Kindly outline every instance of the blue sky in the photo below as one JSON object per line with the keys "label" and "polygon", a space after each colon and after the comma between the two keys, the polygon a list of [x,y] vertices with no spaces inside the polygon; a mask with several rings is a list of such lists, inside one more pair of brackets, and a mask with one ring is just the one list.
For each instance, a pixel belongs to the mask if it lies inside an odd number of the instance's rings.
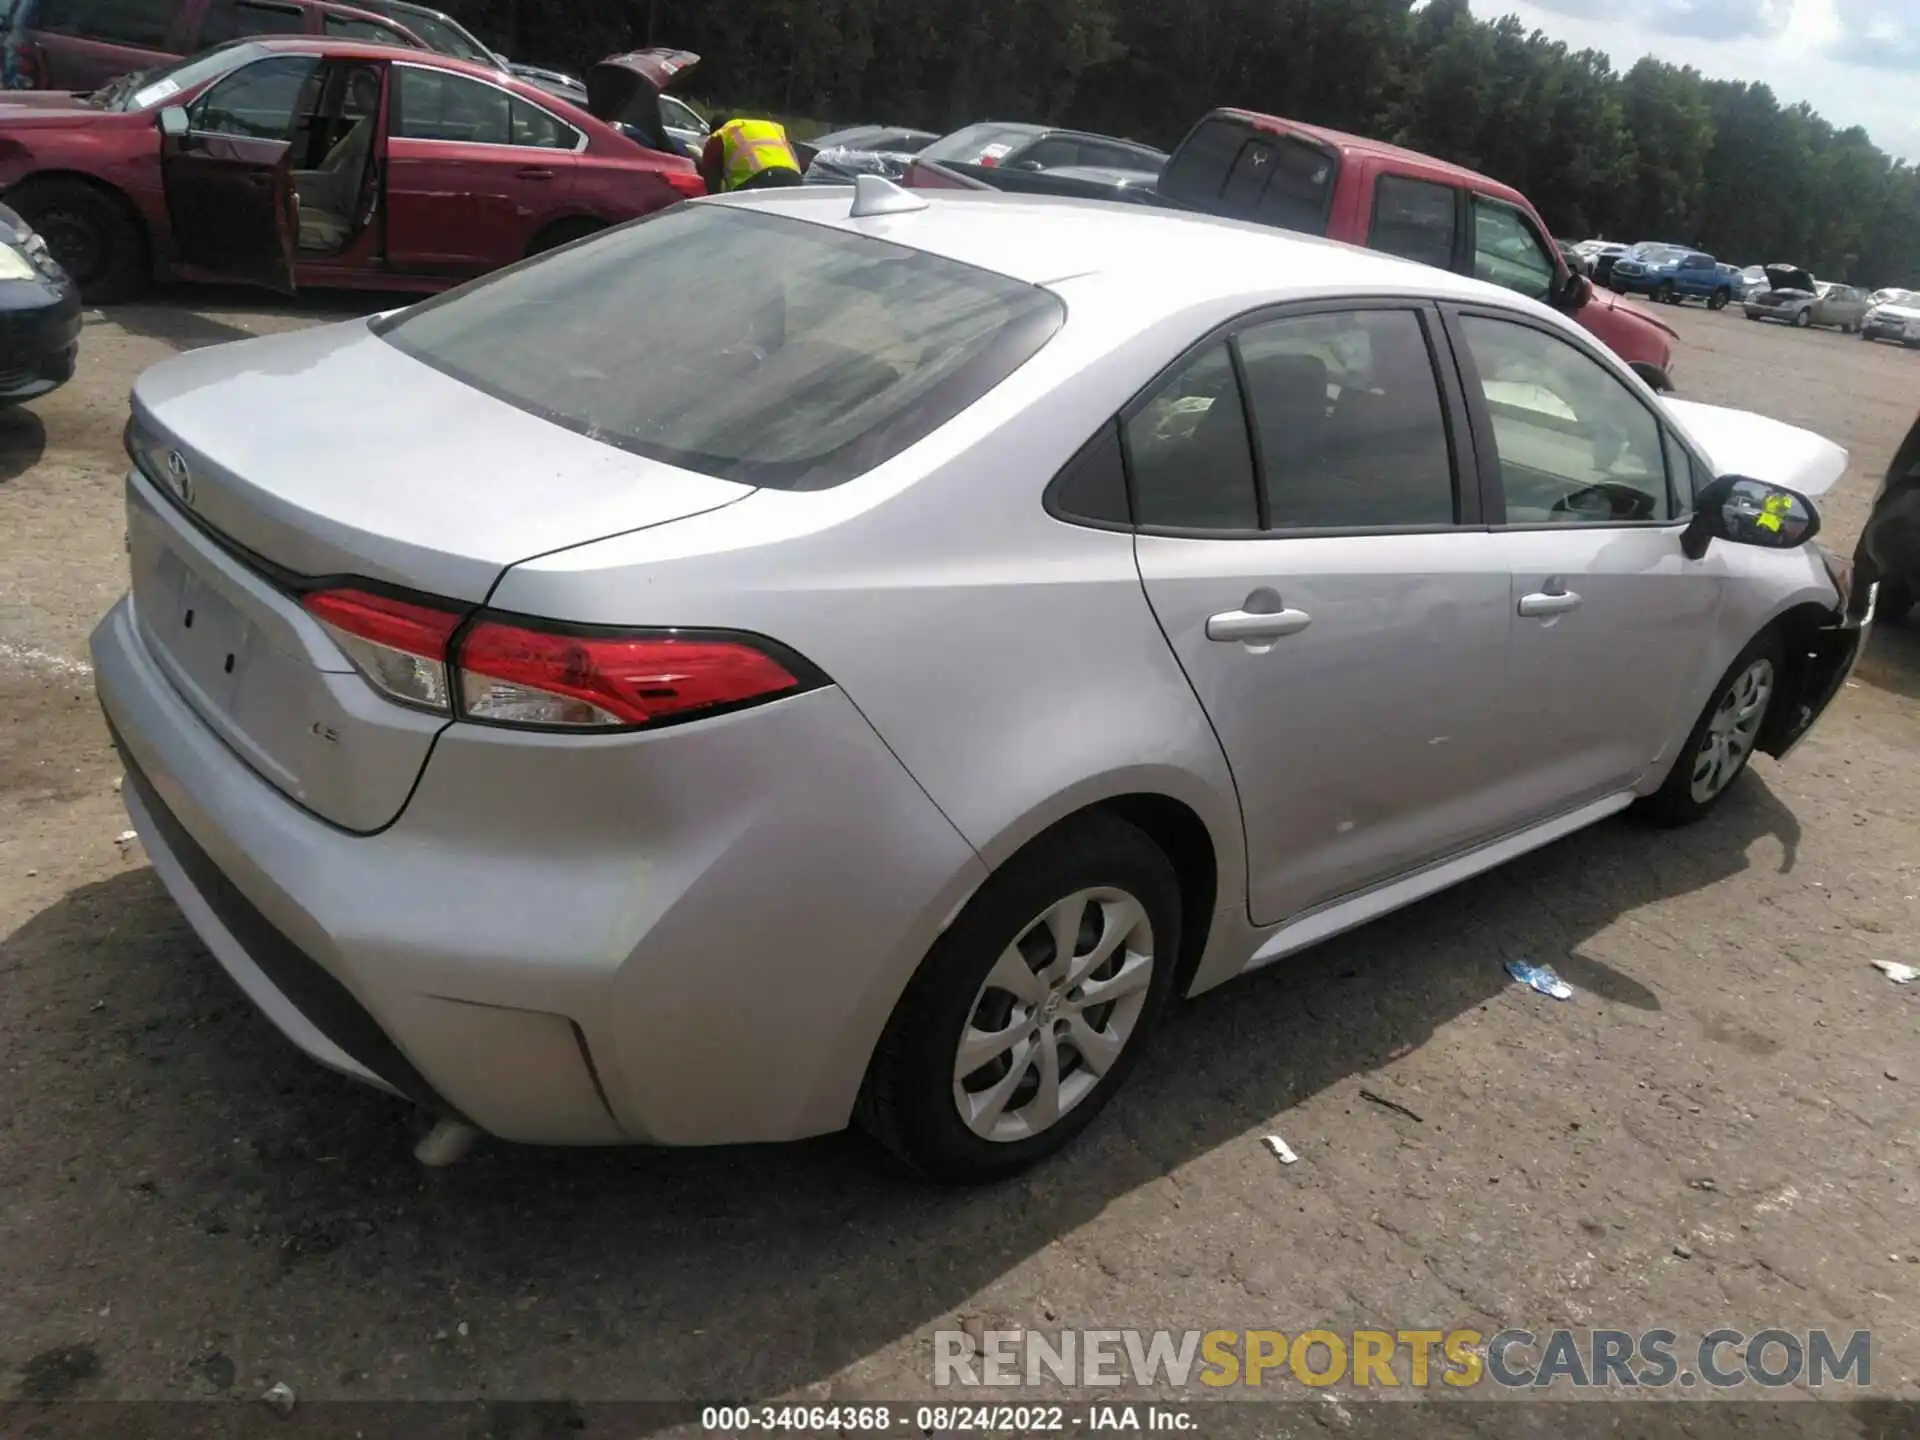
{"label": "blue sky", "polygon": [[1648,53],[1672,64],[1691,65],[1711,77],[1767,83],[1784,105],[1804,100],[1836,126],[1862,125],[1884,151],[1920,162],[1920,0],[1471,0],[1475,14],[1484,20],[1508,13],[1576,49],[1592,48],[1608,53],[1620,72]]}

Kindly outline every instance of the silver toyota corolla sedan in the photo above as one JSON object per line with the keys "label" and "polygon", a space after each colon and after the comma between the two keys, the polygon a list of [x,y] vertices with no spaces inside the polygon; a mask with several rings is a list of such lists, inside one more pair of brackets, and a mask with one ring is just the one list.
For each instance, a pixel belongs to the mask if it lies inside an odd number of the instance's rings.
{"label": "silver toyota corolla sedan", "polygon": [[869,176],[853,191],[816,187],[683,205],[394,314],[180,355],[139,379],[128,434],[131,589],[93,636],[100,698],[127,767],[126,802],[159,874],[211,951],[274,1023],[315,1059],[497,1137],[550,1144],[768,1142],[860,1124],[925,1175],[954,1182],[1001,1175],[1066,1143],[1114,1095],[1171,998],[1207,989],[1630,807],[1679,823],[1711,808],[1756,750],[1785,754],[1840,688],[1862,639],[1845,565],[1810,541],[1845,452],[1772,419],[1658,397],[1572,323],[1506,290],[1372,252],[1168,211],[981,193],[907,194]]}

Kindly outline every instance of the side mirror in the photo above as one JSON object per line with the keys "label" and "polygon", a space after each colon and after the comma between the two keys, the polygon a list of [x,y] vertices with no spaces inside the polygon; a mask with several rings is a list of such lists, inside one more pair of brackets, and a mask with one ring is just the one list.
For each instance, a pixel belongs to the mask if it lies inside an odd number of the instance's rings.
{"label": "side mirror", "polygon": [[184,139],[192,128],[187,111],[182,106],[169,106],[160,110],[158,117],[158,125],[162,135],[170,139]]}
{"label": "side mirror", "polygon": [[1819,517],[1811,502],[1797,493],[1764,481],[1730,474],[1714,480],[1695,498],[1696,512],[1682,536],[1682,552],[1690,559],[1701,559],[1713,539],[1778,550],[1793,549],[1811,540],[1821,527]]}
{"label": "side mirror", "polygon": [[1576,313],[1586,305],[1592,297],[1593,287],[1588,277],[1578,271],[1570,269],[1559,290],[1558,307],[1569,314]]}

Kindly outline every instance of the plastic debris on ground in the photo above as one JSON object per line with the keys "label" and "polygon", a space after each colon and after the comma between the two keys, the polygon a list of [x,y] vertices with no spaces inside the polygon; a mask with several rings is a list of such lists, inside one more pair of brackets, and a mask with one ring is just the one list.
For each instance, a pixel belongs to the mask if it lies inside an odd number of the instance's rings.
{"label": "plastic debris on ground", "polygon": [[1264,1143],[1283,1165],[1291,1165],[1297,1162],[1299,1157],[1291,1148],[1284,1139],[1277,1135],[1270,1135],[1264,1138]]}
{"label": "plastic debris on ground", "polygon": [[1529,961],[1510,961],[1506,962],[1505,968],[1515,981],[1528,987],[1539,993],[1563,1001],[1572,999],[1575,992],[1550,966],[1542,965]]}
{"label": "plastic debris on ground", "polygon": [[295,1393],[285,1382],[278,1382],[260,1396],[263,1402],[283,1416],[291,1415],[297,1404]]}
{"label": "plastic debris on ground", "polygon": [[1920,969],[1902,963],[1887,961],[1874,961],[1870,963],[1896,985],[1904,985],[1909,984],[1920,978]]}

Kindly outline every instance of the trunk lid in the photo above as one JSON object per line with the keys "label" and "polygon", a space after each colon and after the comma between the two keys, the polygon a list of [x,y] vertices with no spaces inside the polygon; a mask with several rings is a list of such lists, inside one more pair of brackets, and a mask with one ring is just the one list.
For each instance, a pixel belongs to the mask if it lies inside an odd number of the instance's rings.
{"label": "trunk lid", "polygon": [[1770,292],[1788,292],[1800,295],[1817,295],[1817,283],[1810,273],[1799,267],[1790,265],[1776,264],[1767,266],[1764,271]]}
{"label": "trunk lid", "polygon": [[[700,57],[693,52],[655,47],[607,57],[590,69],[586,77],[589,113],[609,124],[648,118],[658,120],[658,96],[678,76],[698,63]],[[640,116],[630,113],[639,108]]]}
{"label": "trunk lid", "polygon": [[477,607],[509,566],[543,553],[717,509],[753,493],[751,487],[676,469],[599,443],[489,397],[407,356],[354,322],[192,352],[154,367],[135,384],[131,438],[141,473],[129,480],[128,535],[135,609],[146,645],[202,719],[265,779],[316,814],[350,831],[376,831],[398,815],[447,716],[405,708],[375,693],[296,598],[301,587],[365,579]]}

